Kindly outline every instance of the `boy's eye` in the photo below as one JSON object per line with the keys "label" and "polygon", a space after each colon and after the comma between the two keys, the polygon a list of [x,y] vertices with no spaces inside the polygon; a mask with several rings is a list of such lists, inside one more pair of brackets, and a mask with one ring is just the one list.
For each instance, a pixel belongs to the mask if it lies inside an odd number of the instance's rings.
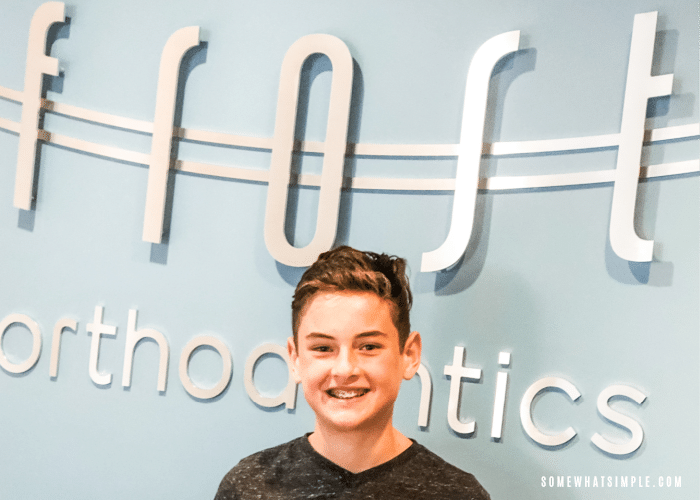
{"label": "boy's eye", "polygon": [[330,352],[331,350],[330,346],[324,345],[319,345],[311,348],[312,351],[321,352]]}
{"label": "boy's eye", "polygon": [[370,351],[374,350],[379,349],[382,347],[376,344],[366,344],[361,347],[362,350]]}

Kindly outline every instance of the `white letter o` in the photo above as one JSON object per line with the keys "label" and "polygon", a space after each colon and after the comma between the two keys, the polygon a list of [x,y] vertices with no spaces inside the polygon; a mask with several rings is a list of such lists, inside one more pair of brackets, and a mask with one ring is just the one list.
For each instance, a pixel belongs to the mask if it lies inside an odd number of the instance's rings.
{"label": "white letter o", "polygon": [[[186,391],[192,396],[199,399],[211,399],[221,394],[230,382],[232,374],[232,362],[230,352],[225,344],[220,340],[212,336],[204,335],[195,338],[189,341],[184,348],[181,354],[179,366],[179,374],[181,382]],[[222,358],[223,366],[221,378],[215,386],[209,389],[204,389],[196,386],[189,377],[188,370],[190,358],[195,349],[205,345],[210,346],[216,350]]]}
{"label": "white letter o", "polygon": [[[38,324],[26,315],[17,313],[6,316],[0,324],[0,366],[10,373],[20,374],[25,372],[32,368],[38,360],[41,352],[42,340],[40,330]],[[8,360],[2,348],[2,339],[6,331],[11,325],[16,323],[22,324],[32,333],[32,351],[30,355],[24,362],[16,364]]]}

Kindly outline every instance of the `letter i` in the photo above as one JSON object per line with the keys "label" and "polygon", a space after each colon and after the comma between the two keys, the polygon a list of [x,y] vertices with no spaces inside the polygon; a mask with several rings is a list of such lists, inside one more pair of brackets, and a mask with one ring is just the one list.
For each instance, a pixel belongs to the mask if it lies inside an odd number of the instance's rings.
{"label": "letter i", "polygon": [[[499,371],[497,375],[496,388],[494,402],[491,436],[495,440],[500,440],[502,436],[503,423],[508,377],[508,373],[504,371]],[[511,354],[507,352],[499,352],[498,364],[507,369],[510,365],[511,359]]]}

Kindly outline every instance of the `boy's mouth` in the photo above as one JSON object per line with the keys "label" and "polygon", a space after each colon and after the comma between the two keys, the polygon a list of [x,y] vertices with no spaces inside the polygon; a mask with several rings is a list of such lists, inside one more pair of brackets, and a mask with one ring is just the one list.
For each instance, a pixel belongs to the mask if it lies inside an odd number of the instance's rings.
{"label": "boy's mouth", "polygon": [[365,394],[370,390],[368,389],[330,389],[325,392],[331,397],[339,399],[350,399],[363,396]]}

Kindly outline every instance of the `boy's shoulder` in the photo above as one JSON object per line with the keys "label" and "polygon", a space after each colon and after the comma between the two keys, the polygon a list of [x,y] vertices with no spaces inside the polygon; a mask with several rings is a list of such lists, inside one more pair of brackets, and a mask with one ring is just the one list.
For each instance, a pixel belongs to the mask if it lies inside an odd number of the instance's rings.
{"label": "boy's shoulder", "polygon": [[257,452],[243,459],[228,472],[221,481],[215,500],[231,500],[245,498],[254,493],[260,495],[255,498],[267,498],[270,488],[278,490],[295,489],[299,486],[300,478],[304,477],[303,469],[309,469],[307,452],[304,441],[307,436],[302,436],[286,443]]}
{"label": "boy's shoulder", "polygon": [[279,473],[280,467],[285,468],[291,468],[300,465],[301,458],[308,453],[305,453],[304,439],[305,441],[307,436],[302,436],[293,440],[255,453],[244,458],[235,466],[230,470],[229,475],[240,475],[247,477],[272,471]]}

